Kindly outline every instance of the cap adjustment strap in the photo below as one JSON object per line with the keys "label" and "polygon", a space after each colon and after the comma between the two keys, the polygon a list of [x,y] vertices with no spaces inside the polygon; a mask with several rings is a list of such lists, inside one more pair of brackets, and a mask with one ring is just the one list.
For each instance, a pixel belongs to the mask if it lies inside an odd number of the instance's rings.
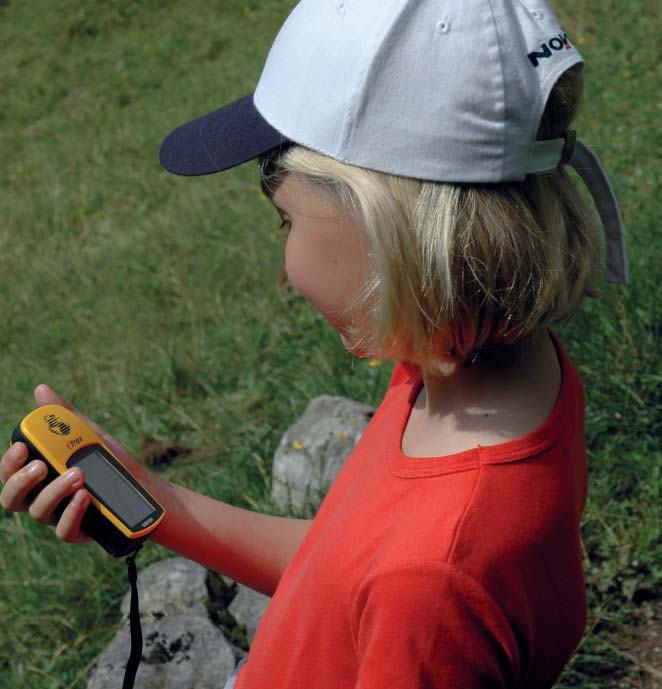
{"label": "cap adjustment strap", "polygon": [[577,138],[569,163],[577,172],[590,192],[602,221],[605,236],[606,258],[605,279],[611,283],[627,283],[629,278],[627,256],[622,219],[617,201],[605,171],[595,153],[585,144]]}
{"label": "cap adjustment strap", "polygon": [[569,163],[574,152],[577,138],[575,130],[566,130],[563,135],[564,141],[565,141],[559,165],[565,165]]}

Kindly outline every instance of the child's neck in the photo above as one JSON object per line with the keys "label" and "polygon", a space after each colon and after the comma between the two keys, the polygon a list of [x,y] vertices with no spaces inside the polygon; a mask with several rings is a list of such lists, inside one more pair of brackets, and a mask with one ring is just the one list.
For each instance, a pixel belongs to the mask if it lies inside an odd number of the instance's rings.
{"label": "child's neck", "polygon": [[415,402],[403,439],[403,451],[410,456],[439,456],[449,454],[480,445],[494,445],[526,434],[541,425],[552,411],[558,394],[561,376],[556,351],[548,333],[545,329],[519,345],[483,353],[469,366],[449,364],[445,371],[423,374],[423,385]]}

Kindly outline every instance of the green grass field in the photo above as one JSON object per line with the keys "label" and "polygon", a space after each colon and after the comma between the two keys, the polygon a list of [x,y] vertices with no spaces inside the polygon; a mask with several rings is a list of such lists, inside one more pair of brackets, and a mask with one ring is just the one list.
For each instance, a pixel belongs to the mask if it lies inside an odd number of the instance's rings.
{"label": "green grass field", "polygon": [[[391,365],[373,367],[344,353],[336,334],[284,283],[281,265],[284,240],[274,213],[260,195],[253,165],[208,178],[182,179],[168,175],[158,166],[158,146],[172,127],[252,91],[276,30],[294,3],[274,0],[196,2],[0,0],[0,307],[5,325],[0,331],[0,430],[6,436],[32,405],[32,390],[38,382],[48,382],[140,455],[147,439],[176,443],[192,450],[161,471],[176,481],[236,504],[269,510],[270,460],[280,437],[313,396],[325,393],[343,395],[377,405],[387,383]],[[626,223],[631,275],[628,287],[601,286],[601,299],[586,304],[577,319],[558,329],[586,384],[590,495],[582,529],[591,618],[585,639],[558,686],[597,689],[613,679],[636,682],[643,671],[616,641],[630,622],[646,614],[662,595],[661,480],[662,455],[658,431],[662,408],[659,348],[661,322],[660,165],[658,37],[660,25],[654,2],[561,1],[556,4],[564,26],[587,59],[585,104],[577,125],[580,137],[595,147],[610,173]],[[125,586],[125,565],[105,555],[96,545],[74,546],[58,543],[50,531],[24,517],[2,512],[0,518],[0,689],[82,689],[95,658],[113,635]],[[142,553],[140,567],[168,553],[153,544]]]}

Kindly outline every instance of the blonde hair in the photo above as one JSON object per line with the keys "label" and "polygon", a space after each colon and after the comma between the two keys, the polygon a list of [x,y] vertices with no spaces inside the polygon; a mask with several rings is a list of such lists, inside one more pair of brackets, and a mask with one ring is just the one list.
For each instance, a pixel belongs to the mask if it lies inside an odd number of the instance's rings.
{"label": "blonde hair", "polygon": [[[432,371],[442,361],[472,362],[481,350],[510,345],[551,324],[567,320],[576,312],[584,296],[596,296],[590,288],[600,265],[600,242],[595,218],[564,169],[529,176],[522,182],[491,184],[444,183],[397,176],[345,164],[296,144],[269,153],[260,160],[263,191],[271,197],[286,172],[323,191],[366,232],[376,260],[376,276],[359,297],[371,306],[368,322],[353,324],[352,339],[377,358],[411,360]],[[582,88],[581,70],[573,68],[562,75],[550,95],[537,138],[560,137],[575,115]]]}

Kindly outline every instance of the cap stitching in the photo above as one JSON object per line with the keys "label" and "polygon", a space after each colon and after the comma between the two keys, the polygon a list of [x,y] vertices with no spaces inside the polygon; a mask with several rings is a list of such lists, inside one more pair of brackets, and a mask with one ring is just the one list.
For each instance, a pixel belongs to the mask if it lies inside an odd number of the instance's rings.
{"label": "cap stitching", "polygon": [[[383,22],[376,28],[374,37],[379,43],[376,49],[370,51],[367,68],[362,71],[357,71],[356,87],[348,105],[340,137],[340,152],[345,156],[355,133],[358,116],[365,106],[366,100],[365,95],[367,90],[366,85],[370,80],[379,57],[383,54],[386,41],[394,32],[394,27],[399,30],[401,26],[400,18],[416,3],[405,1],[393,17],[389,11]],[[380,33],[385,25],[389,26],[385,33]],[[398,5],[394,1],[393,6]]]}
{"label": "cap stitching", "polygon": [[493,0],[488,0],[493,26],[497,37],[497,46],[499,53],[499,66],[501,77],[501,90],[503,98],[502,105],[503,110],[502,113],[501,152],[500,175],[502,181],[505,176],[505,170],[506,166],[505,161],[506,146],[507,140],[506,115],[508,111],[505,84],[505,77],[503,67],[504,61],[501,46],[501,37],[498,24],[496,20],[493,4]]}

